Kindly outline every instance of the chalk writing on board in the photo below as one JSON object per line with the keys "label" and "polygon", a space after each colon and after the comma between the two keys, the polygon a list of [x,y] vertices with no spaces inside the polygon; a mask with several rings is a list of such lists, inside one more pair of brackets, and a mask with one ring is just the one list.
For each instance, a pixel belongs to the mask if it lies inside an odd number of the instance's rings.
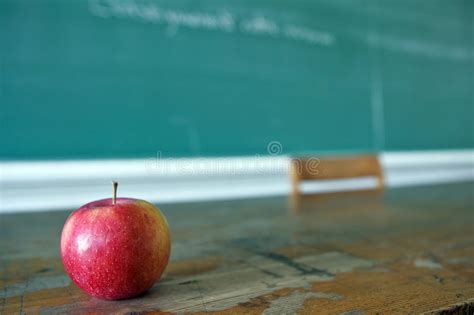
{"label": "chalk writing on board", "polygon": [[369,41],[369,44],[376,45],[388,50],[400,51],[411,54],[425,56],[433,58],[440,58],[458,61],[474,60],[474,54],[466,47],[426,41],[421,39],[415,39],[401,38],[387,34],[383,34],[375,38],[376,39],[375,43]]}
{"label": "chalk writing on board", "polygon": [[240,32],[251,35],[260,36],[267,36],[278,38],[304,42],[312,45],[323,46],[330,46],[334,44],[336,40],[335,36],[330,32],[293,24],[281,23],[264,15],[238,16],[227,10],[221,10],[217,12],[192,11],[188,11],[177,9],[166,9],[151,1],[121,0],[89,0],[89,9],[92,14],[98,17],[105,18],[130,19],[146,23],[161,25],[166,26],[166,34],[173,36],[178,33],[179,28],[198,29],[212,31],[219,31],[227,33]]}

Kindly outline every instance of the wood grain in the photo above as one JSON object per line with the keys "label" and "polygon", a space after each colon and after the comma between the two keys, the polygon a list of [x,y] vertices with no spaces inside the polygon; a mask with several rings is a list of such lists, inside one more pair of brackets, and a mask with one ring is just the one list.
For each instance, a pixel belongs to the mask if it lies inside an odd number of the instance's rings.
{"label": "wood grain", "polygon": [[135,299],[111,302],[91,298],[80,291],[64,273],[58,252],[60,231],[69,211],[0,215],[0,314],[128,314],[136,312],[148,314],[190,313],[241,314],[376,314],[397,313],[460,314],[472,312],[474,293],[474,244],[473,183],[386,190],[384,195],[348,195],[326,200],[306,199],[299,213],[289,211],[286,198],[276,198],[169,205],[161,206],[170,223],[173,239],[172,258],[164,277],[149,292]]}

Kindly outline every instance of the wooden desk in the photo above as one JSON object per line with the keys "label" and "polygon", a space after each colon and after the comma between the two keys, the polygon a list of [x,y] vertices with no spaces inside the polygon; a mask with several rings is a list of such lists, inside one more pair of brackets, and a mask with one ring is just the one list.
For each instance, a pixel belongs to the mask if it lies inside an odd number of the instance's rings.
{"label": "wooden desk", "polygon": [[93,299],[82,293],[65,275],[58,255],[60,231],[69,212],[0,215],[0,250],[1,256],[0,313],[52,314],[79,313],[109,314],[138,312],[147,314],[204,312],[222,314],[285,314],[345,313],[396,313],[449,312],[472,313],[474,308],[474,183],[388,190],[383,196],[351,195],[330,199],[316,199],[304,203],[298,214],[287,211],[287,198],[277,198],[170,205],[163,205],[162,209],[169,219],[173,238],[172,259],[164,276],[147,294],[135,299],[113,302]]}

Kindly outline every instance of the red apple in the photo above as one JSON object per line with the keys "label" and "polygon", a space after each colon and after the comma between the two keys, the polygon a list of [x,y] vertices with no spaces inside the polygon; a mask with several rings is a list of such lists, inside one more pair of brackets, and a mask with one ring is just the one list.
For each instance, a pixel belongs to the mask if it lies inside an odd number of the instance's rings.
{"label": "red apple", "polygon": [[65,270],[76,285],[89,294],[98,298],[110,300],[124,299],[136,296],[151,288],[160,277],[167,265],[170,254],[170,235],[167,221],[158,208],[143,200],[128,198],[116,198],[116,183],[114,183],[114,198],[95,201],[82,206],[71,214],[64,225],[61,238],[61,256]]}

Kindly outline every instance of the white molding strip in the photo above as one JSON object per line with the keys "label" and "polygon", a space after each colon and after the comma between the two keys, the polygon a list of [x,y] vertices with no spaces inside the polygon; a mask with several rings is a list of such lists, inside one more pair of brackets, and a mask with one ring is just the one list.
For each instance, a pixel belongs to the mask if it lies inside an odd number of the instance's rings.
{"label": "white molding strip", "polygon": [[442,165],[450,167],[458,165],[474,165],[474,150],[445,150],[443,151],[426,151],[404,152],[386,152],[381,154],[380,157],[382,164],[391,168],[400,168],[426,166],[442,166]]}
{"label": "white molding strip", "polygon": [[[285,156],[261,157],[188,158],[172,159],[151,159],[23,162],[0,162],[0,213],[40,211],[67,209],[72,210],[89,201],[109,197],[111,188],[109,183],[112,179],[120,182],[119,195],[145,199],[153,202],[162,203],[244,198],[266,196],[287,195],[290,190],[288,171],[290,158]],[[384,169],[387,187],[394,187],[474,180],[474,150],[458,150],[454,151],[391,152],[380,153],[380,158]],[[302,187],[304,191],[322,192],[363,189],[375,186],[375,181],[371,178],[362,178],[349,180],[306,183]]]}

